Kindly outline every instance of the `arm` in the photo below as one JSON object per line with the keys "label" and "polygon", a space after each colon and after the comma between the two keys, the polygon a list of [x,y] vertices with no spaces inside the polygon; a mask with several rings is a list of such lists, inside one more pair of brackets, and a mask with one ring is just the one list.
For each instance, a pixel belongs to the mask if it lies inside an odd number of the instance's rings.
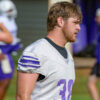
{"label": "arm", "polygon": [[18,72],[17,77],[18,75],[17,80],[17,95],[16,100],[30,100],[30,96],[35,86],[35,84],[38,78],[39,74],[35,73],[30,73]]}
{"label": "arm", "polygon": [[0,41],[10,44],[13,40],[13,38],[11,34],[7,29],[1,22],[0,24]]}

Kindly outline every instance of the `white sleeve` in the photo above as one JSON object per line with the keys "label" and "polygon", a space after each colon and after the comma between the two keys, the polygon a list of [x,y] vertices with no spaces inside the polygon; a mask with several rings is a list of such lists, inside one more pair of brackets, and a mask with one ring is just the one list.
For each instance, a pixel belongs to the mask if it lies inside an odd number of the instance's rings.
{"label": "white sleeve", "polygon": [[33,70],[35,70],[39,68],[40,68],[40,62],[38,58],[37,57],[36,58],[34,54],[26,52],[24,52],[20,58],[18,62],[18,66],[17,70],[19,70],[25,72],[29,72],[33,73]]}
{"label": "white sleeve", "polygon": [[44,72],[44,68],[45,67],[41,66],[40,62],[41,63],[40,59],[38,58],[36,54],[28,52],[24,52],[20,58],[19,58],[17,70],[22,72],[33,73],[38,73],[43,75],[46,76],[45,72],[44,74],[45,70]]}

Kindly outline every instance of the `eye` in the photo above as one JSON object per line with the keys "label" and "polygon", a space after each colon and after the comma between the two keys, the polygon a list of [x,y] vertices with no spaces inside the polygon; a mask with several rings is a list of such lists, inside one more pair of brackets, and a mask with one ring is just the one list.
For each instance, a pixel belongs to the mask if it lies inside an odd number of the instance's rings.
{"label": "eye", "polygon": [[72,22],[75,24],[81,24],[79,23],[81,22],[77,21]]}

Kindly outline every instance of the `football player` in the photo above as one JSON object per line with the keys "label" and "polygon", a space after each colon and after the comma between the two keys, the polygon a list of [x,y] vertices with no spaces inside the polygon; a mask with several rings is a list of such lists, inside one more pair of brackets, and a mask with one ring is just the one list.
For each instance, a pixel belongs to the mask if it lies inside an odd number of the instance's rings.
{"label": "football player", "polygon": [[97,32],[94,40],[94,43],[96,46],[95,52],[96,50],[95,57],[96,55],[95,59],[96,57],[96,62],[92,69],[92,70],[88,79],[88,87],[92,97],[92,100],[99,100],[99,95],[98,90],[96,85],[98,81],[98,78],[100,78],[100,9],[99,7],[96,11],[96,15],[95,20],[98,26],[97,28],[99,29],[95,32]]}
{"label": "football player", "polygon": [[[11,44],[8,45],[8,44],[6,44],[7,39],[8,40],[6,37],[6,41],[3,41],[1,42],[0,40],[0,55],[2,55],[1,59],[0,60],[0,100],[3,100],[6,93],[8,87],[10,83],[10,81],[13,75],[14,71],[14,63],[12,58],[11,53],[18,48],[17,30],[17,26],[15,22],[15,18],[17,14],[17,11],[15,6],[13,2],[9,0],[4,0],[0,1],[0,23],[3,23],[1,24],[0,24],[1,28],[0,26],[1,32],[2,32],[6,34],[7,30],[10,32],[13,39],[11,40],[13,40]],[[10,38],[8,37],[9,39],[9,44],[10,42]],[[4,29],[4,27],[6,28],[8,29]],[[0,37],[1,39],[1,34]],[[6,31],[3,31],[4,30]]]}
{"label": "football player", "polygon": [[18,62],[18,66],[17,70],[18,70],[17,90],[17,100],[70,100],[71,98],[72,88],[75,78],[74,66],[74,62],[72,57],[69,51],[65,48],[65,44],[68,42],[74,42],[76,39],[77,32],[80,30],[80,25],[81,19],[82,17],[80,8],[75,4],[67,2],[60,2],[56,3],[50,8],[47,19],[47,28],[48,34],[46,37],[39,40],[38,40],[27,47],[24,51]]}

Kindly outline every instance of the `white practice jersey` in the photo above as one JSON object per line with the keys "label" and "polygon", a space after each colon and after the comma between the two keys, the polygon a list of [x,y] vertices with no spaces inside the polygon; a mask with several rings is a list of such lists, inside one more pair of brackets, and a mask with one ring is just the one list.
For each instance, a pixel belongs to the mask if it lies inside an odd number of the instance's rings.
{"label": "white practice jersey", "polygon": [[[3,23],[6,28],[10,31],[13,37],[13,40],[12,45],[16,44],[18,42],[17,33],[17,26],[15,22],[14,18],[10,19],[7,17],[2,15],[1,17],[0,15],[0,23]],[[4,42],[0,42],[0,45],[5,45],[5,43]]]}
{"label": "white practice jersey", "polygon": [[67,51],[68,52],[68,56],[66,60],[60,53],[59,53],[57,49],[50,44],[46,39],[40,39],[29,46],[25,49],[23,53],[18,62],[18,66],[17,70],[24,72],[33,73],[40,73],[40,74],[45,76],[45,78],[36,82],[36,85],[31,95],[31,100],[70,100],[71,98],[72,88],[75,78],[74,66],[74,62],[70,53]]}

